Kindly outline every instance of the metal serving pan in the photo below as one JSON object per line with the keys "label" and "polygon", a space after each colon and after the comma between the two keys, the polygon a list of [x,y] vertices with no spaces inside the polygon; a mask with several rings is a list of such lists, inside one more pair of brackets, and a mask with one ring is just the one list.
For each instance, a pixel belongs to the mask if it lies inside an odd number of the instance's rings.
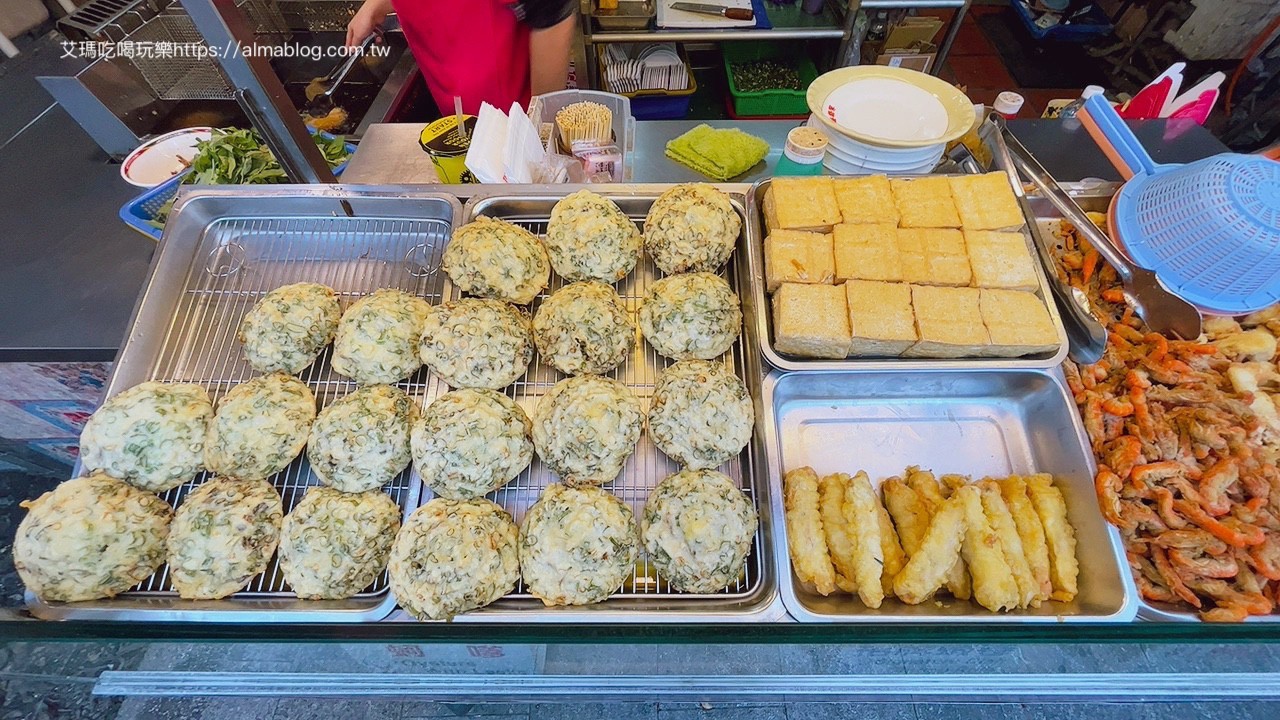
{"label": "metal serving pan", "polygon": [[[777,592],[776,571],[771,552],[770,498],[760,432],[759,385],[762,374],[758,350],[751,335],[744,333],[722,361],[744,381],[757,404],[757,432],[744,452],[718,469],[736,481],[757,507],[761,522],[741,578],[720,592],[702,595],[673,591],[642,555],[623,590],[601,603],[586,607],[546,608],[520,584],[515,592],[483,609],[456,617],[454,622],[516,621],[574,622],[642,620],[646,622],[679,621],[759,621],[780,619],[786,614]],[[512,221],[537,234],[544,233],[554,204],[579,187],[559,185],[483,191],[467,201],[463,214],[465,222],[483,216]],[[639,513],[651,491],[659,481],[680,467],[656,449],[646,432],[617,480],[604,486]],[[627,385],[647,409],[658,373],[670,364],[638,336],[631,358],[609,375]],[[519,520],[555,477],[536,456],[531,466],[515,480],[489,496]],[[610,198],[643,229],[643,222],[653,202],[669,185],[596,185],[589,189]],[[744,220],[736,254],[721,273],[737,293],[746,287],[741,277],[745,247],[756,241],[757,226],[750,222],[746,186],[721,185]],[[564,376],[536,357],[527,374],[504,391],[531,414],[541,396]],[[632,272],[616,286],[629,312],[636,313],[650,284],[661,276],[646,255]],[[543,300],[566,283],[554,272],[549,286],[530,307],[535,313]],[[446,277],[445,298],[458,295]],[[424,487],[423,500],[432,494]]]}
{"label": "metal serving pan", "polygon": [[[441,251],[462,209],[457,198],[416,189],[390,193],[324,186],[200,189],[183,194],[173,209],[106,392],[107,397],[146,380],[189,382],[205,386],[214,400],[255,374],[245,360],[234,334],[244,314],[265,293],[281,285],[305,280],[324,283],[336,289],[343,307],[381,287],[395,287],[439,303],[444,286],[437,268]],[[351,599],[338,601],[301,601],[287,588],[274,557],[265,572],[229,598],[213,601],[181,601],[173,591],[164,566],[148,580],[114,599],[72,603],[43,603],[28,592],[27,603],[33,614],[43,618],[236,622],[303,621],[348,622],[381,620],[396,609],[384,572],[371,587]],[[356,383],[331,371],[328,347],[301,377],[314,392],[321,407],[354,390]],[[309,486],[317,484],[303,455],[269,481],[280,491],[287,514]],[[407,470],[384,488],[407,514],[418,506],[419,481]],[[398,385],[421,403],[444,391],[442,384],[424,371]],[[175,507],[207,476],[203,475],[161,496]]]}
{"label": "metal serving pan", "polygon": [[[438,265],[452,229],[463,221],[463,207],[456,197],[410,187],[278,186],[273,188],[196,190],[184,195],[174,208],[107,391],[108,396],[148,379],[194,382],[207,387],[214,399],[253,375],[234,337],[241,318],[262,294],[281,285],[304,280],[323,282],[337,290],[344,306],[381,287],[397,287],[437,303],[461,296]],[[522,588],[486,609],[458,617],[456,621],[586,622],[761,621],[785,619],[771,552],[771,519],[759,423],[750,447],[720,469],[738,481],[760,510],[760,526],[741,579],[717,594],[695,595],[675,592],[642,560],[624,590],[603,603],[585,608],[546,608]],[[299,601],[289,589],[274,562],[243,591],[219,601],[183,601],[172,590],[164,568],[137,587],[113,599],[71,604],[44,603],[28,593],[31,613],[43,618],[244,622],[320,622],[410,620],[388,592],[385,572],[368,590],[347,601]],[[466,217],[500,216],[541,232],[556,201],[579,188],[561,185],[514,188],[467,203]],[[638,511],[658,481],[678,469],[644,436],[620,478],[607,487]],[[553,476],[536,461],[512,483],[489,496],[520,519]],[[638,337],[636,352],[614,376],[628,384],[647,407],[657,372],[667,364]],[[355,389],[354,383],[330,370],[328,348],[301,377],[316,394],[321,407]],[[753,335],[746,332],[725,359],[748,385],[760,413],[760,361]],[[506,391],[528,411],[561,376],[536,359],[529,372]],[[642,222],[653,200],[669,186],[617,185],[606,189],[632,218]],[[316,485],[304,455],[272,479],[289,511],[309,485]],[[407,515],[432,496],[411,467],[386,488]],[[399,385],[424,407],[449,389],[425,368]],[[633,313],[656,272],[647,258],[617,288]],[[736,210],[747,218],[746,186],[721,186],[730,192]],[[164,496],[175,508],[204,475]],[[723,272],[735,289],[743,287],[737,258]],[[745,220],[739,249],[755,238],[756,226]],[[563,284],[556,276],[548,293]]]}
{"label": "metal serving pan", "polygon": [[782,599],[793,617],[803,622],[885,622],[1004,623],[1121,622],[1133,620],[1137,608],[1135,587],[1124,559],[1119,533],[1102,518],[1094,495],[1092,464],[1084,432],[1060,372],[1043,370],[975,371],[971,372],[920,370],[909,372],[842,372],[770,373],[764,381],[764,426],[773,498],[781,498],[783,471],[808,465],[819,473],[867,471],[875,484],[913,464],[938,473],[960,473],[976,477],[1051,472],[1065,498],[1078,543],[1080,592],[1071,603],[1047,602],[1039,608],[994,614],[972,603],[943,597],[913,607],[889,598],[879,610],[868,609],[854,596],[840,594],[825,597],[803,589],[791,572],[782,502],[772,506]]}
{"label": "metal serving pan", "polygon": [[[759,241],[751,244],[748,256],[752,280],[751,291],[754,301],[755,315],[747,321],[755,324],[762,352],[769,365],[782,370],[873,370],[918,369],[922,370],[996,368],[1052,368],[1060,364],[1068,353],[1068,339],[1049,286],[1049,280],[1040,262],[1034,263],[1039,287],[1036,293],[1045,303],[1058,335],[1058,346],[1055,351],[1015,358],[971,358],[949,359],[914,358],[849,358],[842,360],[804,358],[781,353],[773,345],[773,322],[764,273],[764,222],[758,211],[763,207],[764,194],[772,184],[769,179],[755,184],[752,192],[755,206],[758,210],[756,219],[762,229]],[[1028,244],[1032,241],[1025,226],[1022,233]],[[1030,243],[1027,247],[1033,258],[1039,257]]]}
{"label": "metal serving pan", "polygon": [[[1079,183],[1064,183],[1063,187],[1072,195],[1084,210],[1105,213],[1114,194],[1119,190],[1120,184],[1112,182],[1083,182]],[[1181,605],[1152,602],[1135,593],[1138,618],[1151,621],[1168,622],[1201,622],[1199,614]],[[1056,260],[1063,250],[1052,243],[1054,236],[1052,232],[1062,220],[1061,216],[1046,198],[1028,194],[1028,201],[1035,214],[1037,223],[1042,232],[1041,236],[1049,245],[1049,252]],[[1256,623],[1280,623],[1280,615],[1248,616],[1245,622]],[[1090,460],[1091,470],[1097,471],[1095,462],[1091,455]]]}

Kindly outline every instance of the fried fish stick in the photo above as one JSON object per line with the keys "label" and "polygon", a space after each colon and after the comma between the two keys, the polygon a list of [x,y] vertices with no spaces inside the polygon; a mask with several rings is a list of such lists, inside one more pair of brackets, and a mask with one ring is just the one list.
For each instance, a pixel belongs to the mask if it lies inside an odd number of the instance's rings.
{"label": "fried fish stick", "polygon": [[834,569],[827,549],[819,507],[818,477],[810,467],[803,467],[788,472],[784,478],[784,502],[789,549],[795,574],[802,583],[812,585],[817,592],[825,596],[832,594],[836,590]]}
{"label": "fried fish stick", "polygon": [[884,500],[886,508],[893,521],[904,552],[908,560],[917,553],[928,529],[931,513],[925,502],[915,490],[908,486],[899,478],[895,476],[883,482],[881,488],[884,494]]}
{"label": "fried fish stick", "polygon": [[831,560],[835,568],[835,585],[845,592],[854,593],[858,590],[855,579],[855,541],[843,510],[846,488],[850,480],[848,475],[840,473],[823,477],[818,484],[822,524]]}
{"label": "fried fish stick", "polygon": [[1026,483],[1021,477],[1012,476],[999,481],[1002,495],[1014,520],[1027,562],[1037,587],[1036,602],[1041,602],[1050,598],[1052,590],[1049,555],[1042,524],[1036,511],[1029,498]]}
{"label": "fried fish stick", "polygon": [[931,514],[937,512],[938,508],[945,500],[941,487],[932,472],[920,470],[917,466],[910,466],[906,469],[907,485],[916,491],[927,504]]}
{"label": "fried fish stick", "polygon": [[1078,566],[1075,533],[1067,518],[1065,501],[1059,489],[1052,485],[1052,477],[1048,474],[1036,474],[1026,479],[1030,499],[1043,526],[1050,560],[1050,577],[1053,590],[1050,599],[1066,602],[1073,600],[1078,591]]}
{"label": "fried fish stick", "polygon": [[912,555],[904,568],[895,578],[894,590],[899,599],[909,604],[919,604],[935,594],[945,582],[949,570],[959,556],[965,531],[965,512],[962,500],[957,497],[943,502],[938,508],[916,553]]}
{"label": "fried fish stick", "polygon": [[881,576],[881,585],[885,596],[893,596],[893,580],[905,565],[907,560],[892,521],[884,505],[877,499],[876,508],[879,519],[881,544],[884,561]]}
{"label": "fried fish stick", "polygon": [[855,563],[854,568],[858,594],[865,606],[879,609],[885,595],[880,581],[884,565],[884,558],[880,536],[880,525],[877,512],[878,500],[865,472],[860,471],[850,479],[845,488],[844,512],[854,540]]}
{"label": "fried fish stick", "polygon": [[987,521],[983,509],[980,489],[973,485],[967,485],[957,489],[952,497],[964,504],[966,530],[961,553],[967,563],[972,579],[973,598],[982,606],[994,612],[1017,607],[1019,597],[1017,584],[1005,559],[1000,539]]}
{"label": "fried fish stick", "polygon": [[971,477],[958,474],[944,474],[939,479],[943,496],[950,497],[954,492],[958,488],[971,483]]}
{"label": "fried fish stick", "polygon": [[983,510],[989,525],[999,538],[1006,562],[1010,569],[1018,590],[1018,607],[1030,607],[1039,605],[1037,598],[1039,587],[1030,570],[1014,520],[1008,507],[1001,494],[998,484],[993,479],[984,479],[979,485]]}
{"label": "fried fish stick", "polygon": [[[913,489],[928,503],[933,513],[945,500],[942,491],[941,486],[932,473],[928,471],[921,471],[915,466],[907,468],[908,479],[907,483]],[[958,557],[955,566],[949,570],[946,583],[951,594],[958,599],[967,600],[971,597],[971,588],[968,570],[962,557]]]}

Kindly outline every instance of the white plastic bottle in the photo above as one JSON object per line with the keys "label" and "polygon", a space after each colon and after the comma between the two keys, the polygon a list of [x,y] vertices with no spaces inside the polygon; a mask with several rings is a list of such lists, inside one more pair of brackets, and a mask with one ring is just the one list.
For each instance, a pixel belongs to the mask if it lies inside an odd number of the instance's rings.
{"label": "white plastic bottle", "polygon": [[1060,119],[1074,118],[1086,100],[1090,97],[1103,94],[1106,90],[1102,87],[1097,85],[1088,85],[1082,92],[1081,97],[1064,107],[1059,114]]}

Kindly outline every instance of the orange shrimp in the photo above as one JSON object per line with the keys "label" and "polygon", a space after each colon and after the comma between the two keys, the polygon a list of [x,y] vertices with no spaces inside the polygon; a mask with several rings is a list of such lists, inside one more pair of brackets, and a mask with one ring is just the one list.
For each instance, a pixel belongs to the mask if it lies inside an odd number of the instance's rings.
{"label": "orange shrimp", "polygon": [[1102,402],[1101,409],[1111,415],[1118,417],[1128,417],[1134,413],[1134,406],[1132,401],[1121,398],[1110,398]]}
{"label": "orange shrimp", "polygon": [[1164,550],[1159,547],[1152,547],[1151,553],[1156,569],[1172,592],[1185,601],[1198,609],[1202,607],[1202,602],[1198,596],[1189,589],[1177,572],[1172,566]]}
{"label": "orange shrimp", "polygon": [[1249,549],[1249,556],[1255,569],[1264,577],[1269,580],[1280,581],[1280,536],[1273,532],[1264,532],[1265,538],[1264,542]]}
{"label": "orange shrimp", "polygon": [[1085,254],[1082,262],[1081,271],[1082,282],[1087,284],[1093,276],[1099,264],[1100,256],[1096,250],[1090,248]]}
{"label": "orange shrimp", "polygon": [[1242,524],[1237,528],[1227,524],[1230,518],[1225,521],[1220,521],[1207,514],[1198,504],[1187,500],[1180,499],[1172,501],[1172,507],[1189,521],[1206,530],[1233,547],[1247,547],[1261,544],[1266,540],[1261,528]]}
{"label": "orange shrimp", "polygon": [[1167,356],[1169,349],[1169,344],[1167,338],[1157,333],[1147,333],[1144,337],[1144,342],[1154,346],[1148,355],[1148,359],[1154,363],[1159,363]]}
{"label": "orange shrimp", "polygon": [[1209,468],[1203,475],[1199,484],[1199,490],[1204,501],[1203,507],[1211,516],[1222,516],[1228,514],[1232,507],[1232,502],[1227,494],[1230,488],[1239,482],[1240,475],[1238,463],[1235,459],[1230,458],[1220,461]]}
{"label": "orange shrimp", "polygon": [[1125,303],[1125,296],[1123,290],[1117,287],[1113,287],[1101,292],[1100,297],[1104,300],[1108,302],[1119,304]]}
{"label": "orange shrimp", "polygon": [[1105,465],[1099,465],[1099,469],[1095,479],[1095,488],[1101,510],[1105,518],[1115,526],[1127,529],[1132,529],[1136,528],[1136,522],[1126,521],[1122,514],[1120,502],[1120,491],[1123,481],[1121,477]]}
{"label": "orange shrimp", "polygon": [[1128,478],[1135,467],[1143,462],[1141,442],[1132,436],[1126,435],[1115,439],[1106,455],[1107,464],[1114,472],[1122,478]]}

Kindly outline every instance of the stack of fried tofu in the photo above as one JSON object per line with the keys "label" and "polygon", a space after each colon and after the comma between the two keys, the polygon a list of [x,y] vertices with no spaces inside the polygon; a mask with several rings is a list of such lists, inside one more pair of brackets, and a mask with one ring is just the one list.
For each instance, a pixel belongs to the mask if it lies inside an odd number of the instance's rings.
{"label": "stack of fried tofu", "polygon": [[879,357],[1014,357],[1057,350],[1061,339],[1044,302],[1034,292],[1040,284],[1022,228],[1025,220],[1005,174],[991,173],[971,176],[926,176],[915,179],[890,179],[882,175],[857,178],[774,178],[763,202],[768,235],[764,245],[766,284],[772,296],[774,349],[784,354],[814,358]]}

